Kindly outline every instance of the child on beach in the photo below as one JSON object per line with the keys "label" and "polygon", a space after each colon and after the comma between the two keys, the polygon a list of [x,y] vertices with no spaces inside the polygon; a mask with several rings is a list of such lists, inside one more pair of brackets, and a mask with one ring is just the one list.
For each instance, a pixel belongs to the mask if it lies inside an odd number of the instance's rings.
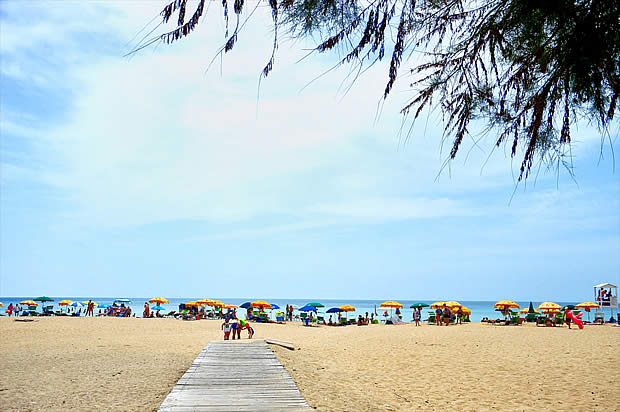
{"label": "child on beach", "polygon": [[248,321],[245,326],[248,332],[248,339],[252,339],[254,332],[253,328],[250,325]]}
{"label": "child on beach", "polygon": [[229,340],[230,336],[231,328],[231,324],[230,324],[228,319],[226,319],[222,325],[221,328],[224,332],[224,340]]}

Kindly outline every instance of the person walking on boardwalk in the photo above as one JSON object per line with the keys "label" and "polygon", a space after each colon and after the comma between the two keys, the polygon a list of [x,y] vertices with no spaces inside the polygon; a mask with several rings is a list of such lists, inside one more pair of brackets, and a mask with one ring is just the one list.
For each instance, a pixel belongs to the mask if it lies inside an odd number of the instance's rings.
{"label": "person walking on boardwalk", "polygon": [[231,324],[230,324],[228,319],[225,319],[224,323],[222,324],[221,328],[224,332],[224,340],[229,340],[230,336],[231,328]]}

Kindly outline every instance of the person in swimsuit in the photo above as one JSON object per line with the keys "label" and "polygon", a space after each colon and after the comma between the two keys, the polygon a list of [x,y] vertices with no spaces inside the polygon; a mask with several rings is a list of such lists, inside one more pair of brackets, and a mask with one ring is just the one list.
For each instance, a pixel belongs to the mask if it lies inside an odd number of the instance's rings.
{"label": "person in swimsuit", "polygon": [[230,324],[228,319],[226,319],[222,325],[221,328],[224,332],[224,340],[229,340],[230,336],[231,328],[231,324]]}
{"label": "person in swimsuit", "polygon": [[150,308],[148,302],[145,302],[144,307],[143,317],[146,318],[150,317]]}
{"label": "person in swimsuit", "polygon": [[241,330],[245,328],[246,328],[247,323],[245,320],[239,319],[237,320],[238,324],[238,328],[236,329],[237,335],[237,339],[241,340]]}
{"label": "person in swimsuit", "polygon": [[415,325],[418,326],[420,325],[420,310],[418,309],[414,309],[413,318],[414,316]]}
{"label": "person in swimsuit", "polygon": [[232,340],[234,340],[236,339],[238,327],[239,327],[237,319],[233,317],[231,320],[232,336]]}
{"label": "person in swimsuit", "polygon": [[248,333],[248,339],[252,339],[254,332],[253,328],[250,326],[249,322],[246,322],[245,328],[247,329]]}
{"label": "person in swimsuit", "polygon": [[449,308],[445,305],[444,304],[442,313],[443,317],[443,321],[446,327],[447,326],[448,326],[450,322],[451,313]]}

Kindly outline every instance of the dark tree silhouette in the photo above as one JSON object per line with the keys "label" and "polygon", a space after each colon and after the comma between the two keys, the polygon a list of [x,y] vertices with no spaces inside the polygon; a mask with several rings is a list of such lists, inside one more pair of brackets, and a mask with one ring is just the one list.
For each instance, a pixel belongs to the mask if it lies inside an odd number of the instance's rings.
{"label": "dark tree silhouette", "polygon": [[[411,126],[425,107],[439,108],[444,122],[444,139],[451,140],[450,160],[455,158],[465,137],[469,136],[472,119],[485,120],[487,134],[493,130],[496,146],[509,144],[511,156],[523,155],[518,180],[527,178],[534,164],[555,164],[561,162],[570,167],[571,130],[577,121],[584,119],[598,127],[602,139],[609,138],[612,145],[617,136],[610,136],[610,132],[620,93],[620,2],[616,0],[369,0],[259,0],[255,5],[267,4],[271,11],[274,27],[273,50],[261,74],[265,78],[272,69],[280,35],[318,39],[314,52],[322,53],[338,48],[342,57],[337,65],[351,65],[357,72],[389,56],[390,62],[383,98],[388,96],[394,85],[404,60],[413,65],[408,71],[411,77],[412,98],[401,111],[404,116],[413,115]],[[190,18],[186,22],[187,0],[174,0],[161,11],[162,24],[176,16],[178,28],[138,44],[136,51],[155,42],[171,43],[189,35],[197,26],[205,10],[205,0],[199,0]],[[226,40],[219,53],[230,52],[237,42],[243,25],[241,15],[247,5],[245,0],[221,1],[226,28]],[[234,13],[234,28],[229,32],[230,7]]]}

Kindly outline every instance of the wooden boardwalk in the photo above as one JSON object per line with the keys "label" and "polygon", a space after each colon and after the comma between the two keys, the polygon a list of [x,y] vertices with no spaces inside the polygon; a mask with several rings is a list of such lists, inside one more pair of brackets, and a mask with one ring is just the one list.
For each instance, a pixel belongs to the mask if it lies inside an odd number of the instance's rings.
{"label": "wooden boardwalk", "polygon": [[188,370],[177,383],[159,408],[161,412],[203,411],[307,411],[310,407],[299,391],[295,383],[268,346],[263,340],[237,342],[233,341],[210,342],[202,351]]}

